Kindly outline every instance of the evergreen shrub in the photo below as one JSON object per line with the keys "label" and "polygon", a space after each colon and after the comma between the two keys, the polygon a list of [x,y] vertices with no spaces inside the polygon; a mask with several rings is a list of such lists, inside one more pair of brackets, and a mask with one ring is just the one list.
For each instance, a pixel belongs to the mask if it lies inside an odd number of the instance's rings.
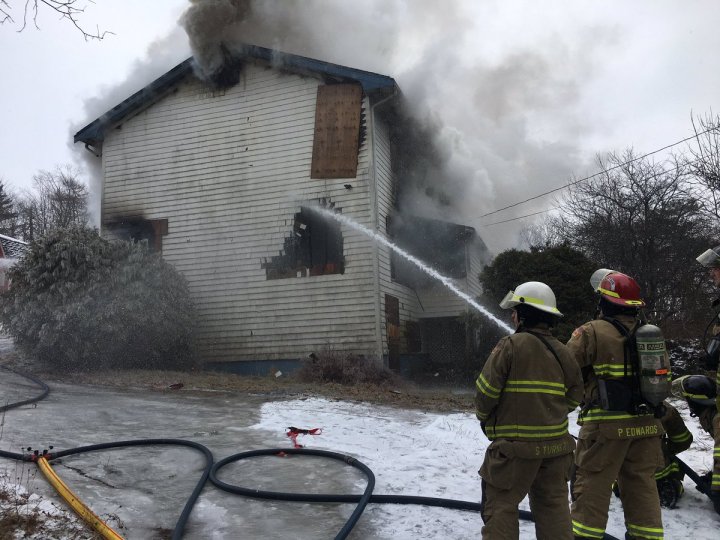
{"label": "evergreen shrub", "polygon": [[0,322],[21,349],[40,364],[55,370],[83,370],[136,368],[153,369],[185,369],[196,366],[193,346],[194,310],[185,279],[160,256],[150,252],[144,244],[104,240],[94,228],[73,228],[53,231],[38,241],[32,243],[28,252],[10,271],[11,287],[1,297]]}

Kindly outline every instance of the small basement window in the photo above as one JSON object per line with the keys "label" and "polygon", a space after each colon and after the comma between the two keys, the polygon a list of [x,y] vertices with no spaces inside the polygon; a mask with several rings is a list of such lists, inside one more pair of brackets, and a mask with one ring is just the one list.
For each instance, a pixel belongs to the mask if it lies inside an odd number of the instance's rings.
{"label": "small basement window", "polygon": [[283,249],[280,254],[261,264],[266,271],[267,280],[274,279],[313,276],[344,273],[343,239],[339,223],[325,219],[320,215],[304,207],[295,215],[291,235],[284,239]]}

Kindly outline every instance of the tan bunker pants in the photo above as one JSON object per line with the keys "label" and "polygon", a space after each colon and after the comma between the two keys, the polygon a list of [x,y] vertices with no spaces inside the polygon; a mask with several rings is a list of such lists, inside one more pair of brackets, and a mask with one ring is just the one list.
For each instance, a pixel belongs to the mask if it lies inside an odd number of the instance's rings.
{"label": "tan bunker pants", "polygon": [[531,512],[535,520],[536,536],[538,540],[573,540],[569,508],[567,483],[572,462],[572,453],[544,459],[525,459],[504,454],[501,450],[491,445],[486,452],[483,464],[479,472],[483,479],[482,510],[481,514],[483,519],[482,538],[492,540],[515,540],[519,539],[518,504],[529,494]]}
{"label": "tan bunker pants", "polygon": [[593,426],[589,427],[583,426],[576,450],[576,477],[573,488],[572,520],[574,535],[584,538],[603,538],[606,526],[613,482],[617,478],[627,530],[631,538],[652,539],[663,539],[663,529],[658,491],[654,477],[655,471],[663,461],[661,438],[657,436],[629,439],[607,439]]}

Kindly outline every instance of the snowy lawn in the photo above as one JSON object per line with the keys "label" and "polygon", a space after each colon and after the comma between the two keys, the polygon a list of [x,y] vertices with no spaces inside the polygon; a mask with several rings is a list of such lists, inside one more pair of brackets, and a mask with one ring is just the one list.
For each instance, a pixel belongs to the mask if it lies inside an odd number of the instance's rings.
{"label": "snowy lawn", "polygon": [[[376,477],[375,493],[429,496],[480,502],[480,479],[477,474],[488,442],[473,415],[464,413],[438,414],[399,410],[392,408],[317,399],[270,402],[262,406],[260,422],[254,428],[277,431],[291,425],[306,428],[322,427],[323,431],[321,436],[301,436],[297,440],[306,447],[345,453],[356,457],[372,469]],[[394,539],[478,539],[482,521],[477,513],[406,505],[369,505],[359,524],[366,520],[371,522],[375,538]],[[714,512],[708,499],[697,491],[691,481],[685,480],[686,491],[675,510],[662,509],[666,539],[717,540],[720,517]],[[683,403],[676,403],[695,439],[691,448],[679,457],[701,474],[712,465],[712,440],[689,414]],[[624,538],[625,529],[622,508],[617,498],[613,498],[607,532],[619,538]],[[521,522],[521,538],[535,538],[532,523]],[[573,433],[578,434],[574,414],[571,422]],[[356,492],[360,493],[365,484],[359,481]],[[526,498],[520,508],[529,509]]]}
{"label": "snowy lawn", "polygon": [[[262,402],[258,415],[248,423],[226,421],[224,426],[212,426],[212,430],[225,430],[242,443],[218,445],[213,451],[217,460],[237,452],[257,449],[258,442],[267,447],[290,447],[292,442],[284,435],[287,427],[322,428],[322,434],[300,436],[297,441],[309,448],[327,450],[353,456],[372,469],[376,477],[375,494],[415,495],[480,502],[480,480],[477,472],[488,444],[474,415],[467,413],[429,413],[361,403],[314,398]],[[234,539],[239,537],[332,539],[339,530],[337,515],[350,516],[353,505],[303,506],[289,502],[257,502],[227,495],[208,484],[191,517],[191,529],[186,538]],[[448,539],[461,540],[478,538],[482,522],[479,513],[421,506],[370,504],[360,520],[350,539],[384,539],[391,540]],[[283,471],[289,468],[307,470],[308,485],[317,492],[326,492],[323,476],[338,477],[334,485],[347,485],[347,492],[361,493],[365,485],[364,476],[350,467],[301,456],[279,458],[269,457],[268,479],[258,475],[239,476],[243,487],[283,490],[276,486],[286,485],[298,492],[297,485],[284,484]],[[663,510],[667,539],[717,540],[720,517],[714,513],[709,501],[686,479],[686,492],[675,510]],[[136,532],[140,521],[158,521],[151,507],[131,507],[134,501],[119,499],[125,491],[93,489],[86,495],[99,497],[119,509],[128,539],[146,538]],[[700,474],[711,466],[712,442],[682,404],[677,404],[695,438],[692,448],[680,456]],[[36,508],[54,523],[64,511],[64,503],[58,499],[50,504],[31,493],[19,498],[27,498],[27,508],[13,502],[21,512]],[[245,529],[238,517],[249,514],[252,505],[261,509],[265,530],[261,537]],[[620,539],[624,536],[622,510],[618,500],[613,498],[607,532]],[[67,536],[45,532],[17,537],[34,539],[60,538],[64,539],[85,538],[70,520]],[[174,399],[183,401],[196,418],[207,399],[196,393],[192,399],[173,394]],[[293,522],[299,519],[317,520],[311,536],[298,534]],[[98,441],[116,439],[115,434],[92,420],[94,436]],[[169,409],[161,409],[142,420],[134,415],[139,424],[151,427],[154,414],[162,421]],[[533,524],[522,521],[521,539],[535,538]],[[215,438],[187,428],[200,442],[210,442]],[[29,409],[7,413],[11,415],[38,415],[40,410]],[[131,409],[133,398],[128,395],[119,407],[125,410]],[[226,480],[231,483],[235,474],[244,468],[228,469]],[[243,398],[237,394],[230,401],[235,408]],[[104,468],[86,469],[99,476]],[[148,466],[141,474],[150,474],[152,466]],[[577,431],[574,416],[570,425]],[[4,481],[12,484],[12,474]],[[520,507],[529,508],[525,500]],[[19,482],[21,488],[30,482]],[[203,414],[213,414],[214,408]],[[204,415],[201,422],[209,423]]]}

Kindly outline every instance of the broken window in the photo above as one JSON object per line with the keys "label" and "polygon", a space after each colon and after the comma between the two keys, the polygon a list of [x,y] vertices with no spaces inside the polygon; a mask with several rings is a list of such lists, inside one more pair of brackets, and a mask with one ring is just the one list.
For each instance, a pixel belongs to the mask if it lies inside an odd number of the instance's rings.
{"label": "broken window", "polygon": [[362,87],[357,84],[332,84],[318,87],[311,172],[311,178],[355,178],[357,174],[358,154],[364,131],[362,108]]}
{"label": "broken window", "polygon": [[154,252],[162,253],[162,237],[168,234],[168,219],[123,218],[118,220],[109,222],[105,224],[105,228],[117,238],[127,241],[132,241],[140,243],[146,243],[149,249]]}
{"label": "broken window", "polygon": [[343,239],[339,223],[325,219],[321,215],[302,206],[300,213],[295,214],[291,235],[284,239],[283,248],[279,255],[272,258],[261,265],[266,271],[266,279],[273,279],[312,276],[344,273]]}

